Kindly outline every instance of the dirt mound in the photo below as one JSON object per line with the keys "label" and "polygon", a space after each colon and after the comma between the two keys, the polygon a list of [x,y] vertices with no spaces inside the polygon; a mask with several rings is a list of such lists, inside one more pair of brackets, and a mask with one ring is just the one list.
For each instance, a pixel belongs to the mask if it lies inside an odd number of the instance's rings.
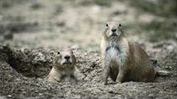
{"label": "dirt mound", "polygon": [[[90,52],[86,52],[82,50],[74,50],[74,54],[76,55],[77,59],[77,67],[82,75],[81,81],[77,85],[67,82],[63,82],[56,84],[46,82],[42,79],[49,73],[53,62],[53,58],[58,54],[56,53],[60,50],[54,49],[46,49],[42,48],[30,49],[19,49],[7,46],[0,46],[0,78],[1,76],[0,85],[0,95],[9,98],[70,98],[128,98],[155,98],[164,99],[169,98],[173,99],[177,97],[177,80],[176,65],[177,63],[175,59],[177,59],[176,45],[171,44],[163,44],[163,48],[162,46],[159,47],[160,43],[153,45],[151,50],[148,51],[152,58],[160,57],[158,61],[161,67],[171,70],[171,72],[175,72],[169,77],[161,77],[157,78],[155,82],[151,83],[137,82],[127,82],[120,84],[114,83],[109,79],[109,85],[105,86],[101,79],[101,73],[102,71],[100,62],[99,53],[94,51]],[[173,56],[170,54],[173,53]]]}

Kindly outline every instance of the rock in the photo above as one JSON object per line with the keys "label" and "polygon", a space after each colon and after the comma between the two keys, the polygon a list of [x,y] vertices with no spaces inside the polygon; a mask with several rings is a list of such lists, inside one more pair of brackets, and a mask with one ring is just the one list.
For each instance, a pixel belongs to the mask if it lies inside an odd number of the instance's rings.
{"label": "rock", "polygon": [[168,47],[167,45],[167,49],[170,53],[171,52],[174,50],[174,46],[173,45],[169,45]]}
{"label": "rock", "polygon": [[156,96],[153,94],[149,94],[148,97],[153,98]]}
{"label": "rock", "polygon": [[11,98],[12,96],[13,95],[8,95],[8,98]]}

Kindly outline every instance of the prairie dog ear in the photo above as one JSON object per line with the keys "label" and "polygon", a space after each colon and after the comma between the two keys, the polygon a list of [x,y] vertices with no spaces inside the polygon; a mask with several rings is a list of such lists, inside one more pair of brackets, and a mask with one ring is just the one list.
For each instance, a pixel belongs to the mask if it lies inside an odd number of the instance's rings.
{"label": "prairie dog ear", "polygon": [[70,47],[68,50],[71,52],[73,52],[75,49],[76,48]]}

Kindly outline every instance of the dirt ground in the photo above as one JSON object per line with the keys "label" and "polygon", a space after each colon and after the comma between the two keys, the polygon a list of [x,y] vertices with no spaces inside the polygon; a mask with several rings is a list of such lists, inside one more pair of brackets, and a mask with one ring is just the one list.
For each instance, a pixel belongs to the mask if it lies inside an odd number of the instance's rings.
{"label": "dirt ground", "polygon": [[[176,69],[177,61],[176,63],[177,55],[177,51],[175,50],[177,46],[170,43],[167,45],[163,44],[163,48],[155,48],[149,51],[152,59],[156,57],[162,57],[158,60],[160,67],[168,70],[174,74],[166,77],[157,77],[156,81],[151,83],[137,82],[126,82],[121,84],[117,83],[113,83],[110,79],[108,85],[104,85],[101,78],[102,71],[100,62],[99,53],[93,51],[89,52],[84,51],[80,50],[75,50],[74,52],[77,58],[77,67],[81,76],[77,76],[80,80],[78,84],[74,84],[67,82],[62,82],[57,84],[49,83],[42,79],[49,73],[54,58],[58,50],[54,49],[45,49],[41,48],[35,49],[22,49],[10,48],[7,46],[1,46],[0,50],[3,55],[1,54],[0,74],[1,78],[0,85],[1,91],[0,89],[1,96],[9,98],[55,98],[114,98],[143,98],[148,99],[146,98],[167,99],[175,99],[177,96],[177,76]],[[158,44],[153,46],[156,47],[162,44]],[[170,47],[171,49],[165,50]],[[159,56],[163,54],[163,57]]]}
{"label": "dirt ground", "polygon": [[[129,3],[122,0],[112,0],[111,4],[106,0],[64,0],[39,0],[12,0],[1,0],[0,3],[0,98],[4,99],[8,98],[12,99],[21,98],[35,98],[39,99],[44,98],[50,98],[54,99],[59,98],[122,98],[128,98],[132,99],[136,98],[153,99],[177,99],[177,31],[163,30],[166,34],[174,33],[174,38],[162,40],[155,42],[150,42],[147,33],[152,34],[155,32],[153,31],[141,30],[141,25],[150,24],[155,21],[166,22],[166,21],[173,22],[175,27],[177,23],[176,17],[168,20],[164,17],[141,11],[134,7],[129,5]],[[141,82],[136,82],[114,83],[109,78],[109,84],[105,86],[102,81],[102,71],[99,53],[99,44],[106,21],[118,20],[124,26],[125,34],[128,40],[140,43],[151,58],[157,60],[160,67],[173,73],[166,77],[157,77],[155,81],[147,83]],[[80,80],[76,85],[68,82],[63,82],[56,84],[46,82],[43,79],[49,72],[52,66],[53,59],[56,57],[56,53],[62,49],[68,47],[73,47],[77,60],[77,67],[79,71],[78,77]],[[157,38],[161,36],[156,36]],[[158,0],[151,0],[156,1]]]}

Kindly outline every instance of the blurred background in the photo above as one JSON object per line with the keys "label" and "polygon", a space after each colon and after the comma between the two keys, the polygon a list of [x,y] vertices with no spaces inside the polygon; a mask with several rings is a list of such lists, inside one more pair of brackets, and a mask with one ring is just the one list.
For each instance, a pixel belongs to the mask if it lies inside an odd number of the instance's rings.
{"label": "blurred background", "polygon": [[125,34],[130,41],[147,42],[152,43],[161,41],[170,40],[177,41],[177,0],[0,0],[0,44],[7,44],[18,47],[32,47],[60,48],[71,47],[76,48],[80,48],[84,50],[91,50],[98,51],[102,33],[104,31],[105,23],[108,21],[118,20],[121,24],[122,23]]}

